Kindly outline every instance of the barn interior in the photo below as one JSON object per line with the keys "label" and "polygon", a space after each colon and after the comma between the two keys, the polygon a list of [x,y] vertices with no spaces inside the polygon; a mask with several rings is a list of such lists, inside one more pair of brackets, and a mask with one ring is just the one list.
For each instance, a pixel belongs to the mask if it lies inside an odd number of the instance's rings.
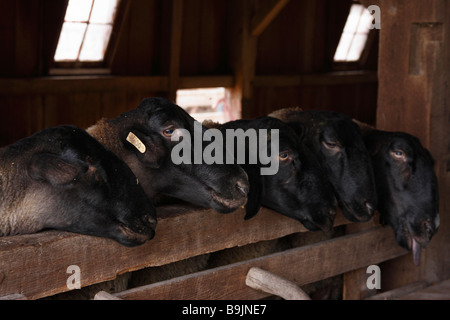
{"label": "barn interior", "polygon": [[[103,1],[71,1],[76,3],[89,2],[87,18],[77,17],[69,19],[66,14],[70,0],[1,0],[0,7],[5,16],[1,21],[0,34],[4,49],[0,51],[0,147],[5,146],[45,128],[65,124],[88,128],[102,118],[114,118],[123,112],[133,109],[146,97],[165,97],[184,107],[199,119],[215,117],[220,121],[255,118],[284,107],[300,107],[305,110],[334,110],[383,130],[402,131],[415,135],[434,157],[440,195],[440,229],[424,252],[419,266],[413,265],[411,254],[396,247],[391,229],[384,229],[378,220],[360,224],[341,221],[333,237],[337,242],[312,237],[306,246],[298,246],[285,254],[272,252],[266,257],[255,257],[246,262],[239,261],[218,273],[203,271],[199,274],[181,275],[160,285],[144,286],[142,292],[133,287],[124,293],[110,291],[122,298],[139,299],[206,299],[263,298],[267,296],[245,286],[244,279],[249,267],[254,265],[271,270],[302,286],[338,277],[331,286],[340,290],[338,295],[322,294],[317,297],[357,300],[404,289],[403,296],[417,290],[410,298],[450,299],[450,198],[450,78],[450,2],[443,0],[420,1],[382,0],[191,0],[118,0],[109,18],[97,24],[93,19],[95,4]],[[237,225],[243,224],[242,215],[223,216],[194,209],[182,209],[161,222],[162,231],[173,232],[178,224],[194,228],[200,223],[207,225],[195,241],[177,234],[179,252],[167,252],[163,241],[175,241],[168,234],[155,245],[149,244],[140,249],[125,249],[104,240],[53,232],[0,239],[0,296],[18,295],[30,299],[47,298],[67,291],[65,268],[70,265],[86,266],[93,273],[82,279],[83,287],[111,280],[123,274],[261,241],[271,241],[295,234],[308,234],[306,230],[267,210],[243,229]],[[316,268],[311,254],[321,260],[320,274],[291,269],[286,261],[311,261],[311,269]],[[381,269],[381,289],[369,289],[366,285],[368,265],[378,265]],[[82,54],[89,41],[88,28],[96,26],[104,29],[91,41],[99,51],[99,56]],[[70,23],[84,26],[78,46],[76,30],[67,33],[69,45],[64,53],[64,30]],[[218,295],[205,288],[222,285],[227,288]],[[217,236],[218,229],[225,224],[229,237]],[[108,252],[123,255],[117,262],[108,258]],[[64,251],[77,246],[69,257],[79,259],[72,262]],[[104,249],[82,249],[91,244]],[[438,291],[420,292],[440,285]],[[278,222],[272,230],[267,230],[274,220]],[[358,242],[368,246],[355,248]],[[219,238],[212,244],[208,241],[215,237]],[[56,263],[43,263],[47,258]],[[374,5],[372,12],[364,9]]]}

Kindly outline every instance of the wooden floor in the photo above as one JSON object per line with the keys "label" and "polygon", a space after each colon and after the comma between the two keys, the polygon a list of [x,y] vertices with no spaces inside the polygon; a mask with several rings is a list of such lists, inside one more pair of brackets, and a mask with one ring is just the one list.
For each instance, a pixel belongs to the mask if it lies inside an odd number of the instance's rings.
{"label": "wooden floor", "polygon": [[423,282],[419,282],[400,288],[377,295],[369,298],[371,300],[450,300],[450,279],[433,285],[428,285]]}

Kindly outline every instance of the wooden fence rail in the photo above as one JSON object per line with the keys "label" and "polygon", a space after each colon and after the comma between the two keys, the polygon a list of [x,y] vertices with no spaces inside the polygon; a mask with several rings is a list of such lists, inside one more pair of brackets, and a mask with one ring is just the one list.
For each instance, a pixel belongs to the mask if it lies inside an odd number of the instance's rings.
{"label": "wooden fence rail", "polygon": [[[71,274],[67,273],[67,267],[74,265],[81,269],[81,287],[114,279],[117,275],[151,266],[159,266],[191,257],[224,249],[279,238],[294,233],[307,231],[300,223],[264,208],[260,212],[255,218],[247,221],[243,219],[245,214],[242,209],[232,214],[222,215],[212,210],[182,206],[167,206],[158,209],[158,224],[155,238],[140,246],[132,248],[125,247],[112,240],[56,231],[49,231],[35,234],[0,238],[0,297],[13,294],[21,294],[30,299],[36,299],[67,291],[67,280]],[[337,215],[335,225],[348,223],[341,214]]]}

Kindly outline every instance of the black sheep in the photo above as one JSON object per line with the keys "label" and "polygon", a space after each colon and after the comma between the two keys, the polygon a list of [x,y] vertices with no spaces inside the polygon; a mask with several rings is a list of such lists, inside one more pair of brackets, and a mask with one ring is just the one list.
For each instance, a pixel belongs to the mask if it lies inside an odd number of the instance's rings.
{"label": "black sheep", "polygon": [[[200,127],[203,132],[207,129],[197,122],[182,108],[163,98],[147,98],[142,101],[137,108],[124,113],[112,120],[103,119],[87,130],[93,136],[127,163],[138,178],[148,196],[153,200],[162,195],[173,197],[204,207],[210,207],[221,213],[228,213],[234,211],[246,203],[248,188],[248,180],[244,171],[237,165],[227,165],[198,163],[186,164],[187,163],[175,164],[172,158],[172,150],[179,142],[172,139],[177,130],[187,130],[193,138],[196,133],[193,128]],[[194,144],[191,149],[194,153]]]}
{"label": "black sheep", "polygon": [[[261,152],[260,145],[246,143],[245,147],[246,151],[245,163],[241,164],[249,177],[250,187],[246,209],[246,219],[250,218],[258,212],[261,206],[270,208],[282,214],[300,221],[305,227],[312,231],[321,230],[331,230],[336,212],[336,200],[331,186],[324,172],[311,152],[307,147],[302,144],[294,131],[280,120],[269,117],[265,117],[252,120],[238,120],[226,123],[218,126],[226,139],[226,131],[240,129],[246,131],[250,129],[256,130],[259,139],[262,133],[260,130],[267,130],[269,140],[274,138],[269,130],[278,129],[278,154],[274,155],[278,160],[279,165],[276,174],[261,175],[261,168],[269,165],[262,165],[257,155],[257,164],[248,163],[250,153]],[[267,154],[271,154],[272,150],[268,150]],[[228,150],[229,153],[236,150]],[[271,144],[267,143],[269,149]]]}
{"label": "black sheep", "polygon": [[378,196],[378,209],[382,217],[394,230],[397,243],[404,248],[413,252],[414,264],[419,265],[421,248],[426,247],[433,236],[437,231],[440,223],[439,212],[439,198],[437,178],[433,168],[434,162],[430,152],[422,146],[418,138],[403,132],[392,132],[376,130],[366,125],[359,123],[365,138],[366,145],[372,157]]}
{"label": "black sheep", "polygon": [[156,225],[156,214],[154,208],[133,174],[126,164],[83,130],[72,126],[63,126],[45,129],[0,150],[0,236],[34,233],[44,229],[55,229],[114,239],[124,245],[132,246],[141,244],[153,237]]}
{"label": "black sheep", "polygon": [[377,198],[371,158],[365,147],[359,127],[347,116],[341,113],[329,111],[303,111],[299,108],[288,108],[276,111],[270,116],[280,119],[291,126],[301,138],[304,143],[313,151],[324,168],[334,189],[336,197],[344,215],[349,220],[355,222],[363,222],[371,219],[377,207]]}

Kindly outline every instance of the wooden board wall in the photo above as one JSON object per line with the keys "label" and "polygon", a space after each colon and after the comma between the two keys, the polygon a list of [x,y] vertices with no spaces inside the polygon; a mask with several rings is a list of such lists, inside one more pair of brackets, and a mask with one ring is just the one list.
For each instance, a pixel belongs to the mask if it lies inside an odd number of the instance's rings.
{"label": "wooden board wall", "polygon": [[[68,83],[65,79],[60,86],[48,81],[54,52],[65,10],[64,0],[0,1],[1,11],[11,13],[1,22],[0,35],[8,47],[0,53],[0,145],[8,144],[50,125],[71,124],[86,127],[102,117],[116,117],[119,113],[136,106],[139,101],[148,96],[161,96],[174,99],[176,89],[203,86],[225,86],[233,89],[231,97],[238,109],[243,105],[242,115],[247,118],[266,114],[281,106],[301,106],[305,108],[330,109],[344,112],[363,121],[371,123],[375,121],[377,91],[376,66],[376,53],[363,68],[370,71],[352,78],[337,74],[331,78],[326,75],[333,71],[332,58],[352,1],[313,0],[301,1],[277,0],[171,0],[122,0],[120,26],[114,29],[112,51],[107,54],[111,76],[78,77],[80,81]],[[255,41],[247,42],[249,36]],[[289,77],[296,79],[293,83]]]}
{"label": "wooden board wall", "polygon": [[382,281],[385,289],[394,288],[419,280],[425,280],[431,282],[440,281],[450,278],[450,165],[450,109],[448,105],[450,98],[449,84],[450,56],[450,2],[441,0],[436,0],[424,2],[419,0],[405,2],[397,0],[393,1],[380,0],[382,24],[379,53],[379,94],[377,116],[377,124],[380,129],[408,132],[419,137],[423,145],[430,150],[435,159],[435,169],[438,177],[440,197],[440,212],[441,226],[425,252],[423,262],[419,268],[412,266],[410,262],[402,258],[385,263],[384,269],[389,271]]}

